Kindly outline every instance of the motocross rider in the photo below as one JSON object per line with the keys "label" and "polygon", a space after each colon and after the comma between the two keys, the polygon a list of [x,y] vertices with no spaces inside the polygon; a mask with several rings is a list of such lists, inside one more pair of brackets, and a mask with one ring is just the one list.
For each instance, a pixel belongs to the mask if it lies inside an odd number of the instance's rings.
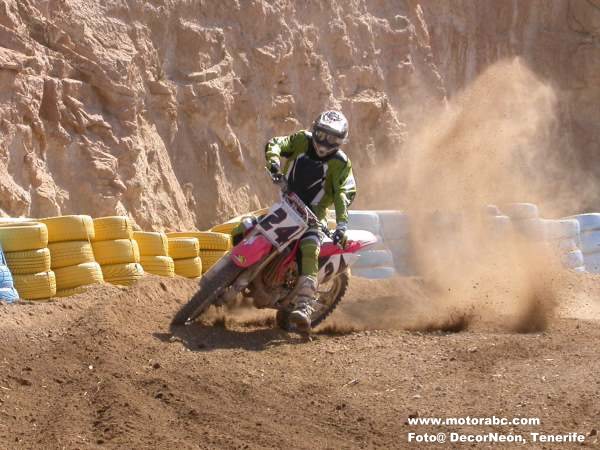
{"label": "motocross rider", "polygon": [[[339,148],[348,138],[348,121],[340,111],[325,111],[319,115],[313,123],[311,131],[302,130],[289,136],[275,137],[268,141],[265,150],[268,170],[275,176],[281,173],[280,156],[286,159],[283,171],[287,179],[289,190],[296,193],[321,221],[326,219],[327,208],[334,204],[337,225],[332,237],[334,244],[345,245],[348,216],[348,208],[356,194],[356,184],[353,176],[350,158]],[[301,237],[300,246],[301,256],[300,275],[296,289],[296,297],[295,306],[289,317],[290,322],[295,324],[300,331],[310,329],[313,306],[317,292],[318,259],[324,234],[318,227],[312,227]]]}

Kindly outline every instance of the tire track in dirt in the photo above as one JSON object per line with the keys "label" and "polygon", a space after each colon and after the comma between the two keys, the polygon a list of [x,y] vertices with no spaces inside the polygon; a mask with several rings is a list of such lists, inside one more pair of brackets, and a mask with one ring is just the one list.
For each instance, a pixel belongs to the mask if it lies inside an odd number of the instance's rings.
{"label": "tire track in dirt", "polygon": [[[544,333],[516,334],[476,323],[459,333],[364,329],[336,335],[318,334],[308,343],[297,336],[267,327],[269,314],[244,311],[227,312],[214,326],[192,325],[181,340],[167,334],[170,315],[195,291],[193,281],[148,279],[128,290],[101,286],[88,293],[49,304],[0,306],[0,338],[5,344],[0,366],[0,388],[0,409],[0,447],[9,448],[357,448],[365,447],[406,448],[406,432],[415,430],[404,423],[407,416],[540,416],[545,432],[589,431],[596,426],[598,403],[596,343],[600,337],[600,325],[594,321],[555,319]],[[411,304],[424,308],[427,299],[416,294],[423,287],[406,280],[385,286],[353,279],[354,285],[332,323],[361,306],[365,312],[380,301],[389,305],[390,299],[412,291],[415,301],[396,305],[398,314],[411,315]],[[597,279],[589,278],[582,291],[589,297],[600,292]],[[583,293],[573,291],[573,298]]]}

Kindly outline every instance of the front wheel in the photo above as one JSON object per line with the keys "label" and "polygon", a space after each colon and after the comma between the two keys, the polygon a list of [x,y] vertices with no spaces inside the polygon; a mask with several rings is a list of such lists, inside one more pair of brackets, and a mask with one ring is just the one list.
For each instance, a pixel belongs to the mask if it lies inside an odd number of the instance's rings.
{"label": "front wheel", "polygon": [[229,255],[225,255],[224,260],[218,262],[202,279],[198,290],[190,300],[183,306],[179,310],[171,321],[171,327],[181,326],[193,321],[197,318],[217,299],[224,289],[231,285],[235,280],[245,269],[238,267],[231,259]]}
{"label": "front wheel", "polygon": [[[311,328],[314,328],[324,321],[333,311],[341,301],[345,294],[349,284],[350,276],[348,272],[344,272],[330,281],[319,286],[317,295],[318,297],[315,303],[315,310],[311,316]],[[292,331],[289,319],[290,310],[277,310],[276,321],[278,327],[287,331]]]}

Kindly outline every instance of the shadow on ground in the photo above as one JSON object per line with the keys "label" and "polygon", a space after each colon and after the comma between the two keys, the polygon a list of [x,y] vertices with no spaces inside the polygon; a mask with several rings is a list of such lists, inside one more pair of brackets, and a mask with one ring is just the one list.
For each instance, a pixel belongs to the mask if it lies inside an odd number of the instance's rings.
{"label": "shadow on ground", "polygon": [[194,323],[186,326],[174,327],[170,333],[154,333],[154,337],[164,342],[181,342],[188,350],[196,352],[206,352],[221,349],[241,349],[251,351],[261,351],[284,344],[293,345],[307,342],[308,338],[294,333],[289,333],[277,328],[247,329],[231,329],[221,325],[208,325],[200,323]]}

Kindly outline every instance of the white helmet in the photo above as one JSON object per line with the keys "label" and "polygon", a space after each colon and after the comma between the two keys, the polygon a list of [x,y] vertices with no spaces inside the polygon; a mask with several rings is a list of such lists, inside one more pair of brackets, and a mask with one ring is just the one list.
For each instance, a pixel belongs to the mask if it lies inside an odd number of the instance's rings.
{"label": "white helmet", "polygon": [[312,139],[317,155],[321,158],[331,155],[339,150],[339,146],[346,141],[348,134],[348,122],[345,116],[340,111],[325,111],[319,115],[313,124],[312,131]]}

